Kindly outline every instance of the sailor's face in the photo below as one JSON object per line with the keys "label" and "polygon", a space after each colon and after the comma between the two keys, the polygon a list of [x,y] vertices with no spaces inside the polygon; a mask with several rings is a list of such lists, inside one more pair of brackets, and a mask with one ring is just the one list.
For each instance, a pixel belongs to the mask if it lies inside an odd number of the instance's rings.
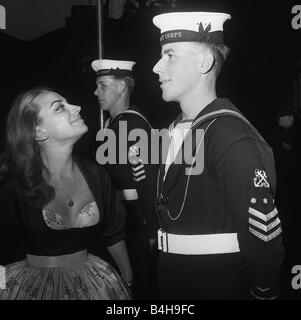
{"label": "sailor's face", "polygon": [[94,93],[97,97],[102,110],[107,111],[109,111],[113,109],[116,104],[116,103],[119,98],[120,92],[119,93],[118,81],[112,76],[102,76],[97,78],[96,85],[97,87]]}
{"label": "sailor's face", "polygon": [[200,74],[198,70],[198,66],[200,59],[199,54],[196,54],[193,49],[193,44],[190,42],[177,42],[175,43],[167,43],[162,46],[161,58],[153,68],[153,72],[159,75],[159,81],[161,82],[162,96],[165,101],[175,101],[180,102],[184,99],[189,96],[199,80]]}

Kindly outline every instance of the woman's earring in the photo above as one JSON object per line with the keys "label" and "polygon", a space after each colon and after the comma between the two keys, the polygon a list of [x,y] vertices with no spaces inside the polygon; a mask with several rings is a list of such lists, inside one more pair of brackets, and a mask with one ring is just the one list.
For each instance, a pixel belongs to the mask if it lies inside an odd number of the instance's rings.
{"label": "woman's earring", "polygon": [[40,142],[45,141],[49,139],[49,136],[46,137],[42,139],[38,139],[40,140],[35,139],[36,142]]}
{"label": "woman's earring", "polygon": [[45,141],[49,139],[49,136],[45,136],[47,135],[39,128],[37,130],[36,128],[35,140],[36,142],[40,142]]}

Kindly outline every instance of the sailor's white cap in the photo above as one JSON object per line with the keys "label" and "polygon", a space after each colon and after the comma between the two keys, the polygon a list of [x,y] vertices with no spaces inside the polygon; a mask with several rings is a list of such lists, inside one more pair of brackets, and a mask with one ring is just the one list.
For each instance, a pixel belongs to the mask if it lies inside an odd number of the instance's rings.
{"label": "sailor's white cap", "polygon": [[97,72],[97,76],[105,75],[126,76],[133,76],[132,73],[133,66],[137,63],[133,61],[118,60],[100,59],[98,60],[94,60],[91,64],[92,69],[96,72]]}
{"label": "sailor's white cap", "polygon": [[161,31],[161,35],[160,39],[161,45],[171,42],[191,41],[198,42],[213,40],[219,42],[223,42],[223,26],[225,21],[231,18],[230,14],[213,12],[174,12],[157,15],[153,18],[153,22]]}

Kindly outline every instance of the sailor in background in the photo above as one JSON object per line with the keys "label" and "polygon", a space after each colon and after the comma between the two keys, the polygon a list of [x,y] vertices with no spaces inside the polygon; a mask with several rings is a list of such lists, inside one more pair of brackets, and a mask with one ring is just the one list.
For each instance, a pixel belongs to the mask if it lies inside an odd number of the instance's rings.
{"label": "sailor in background", "polygon": [[[114,152],[116,163],[110,163],[110,159],[103,159],[110,155],[103,154],[100,144],[96,153],[97,161],[103,163],[117,187],[119,195],[128,211],[127,219],[126,240],[134,275],[133,296],[137,299],[150,299],[155,297],[151,248],[155,242],[157,227],[157,221],[155,215],[156,178],[158,171],[158,165],[152,165],[150,152],[152,128],[147,119],[137,107],[130,104],[130,94],[134,89],[135,83],[132,71],[135,62],[131,61],[109,60],[104,59],[92,61],[92,68],[97,74],[97,86],[95,93],[103,110],[108,112],[110,116],[106,122],[103,134],[109,129],[113,132],[116,139],[107,151]],[[146,138],[138,143],[139,138],[135,141],[129,141],[129,134],[136,129],[141,129]],[[146,159],[141,155],[147,155]]]}
{"label": "sailor in background", "polygon": [[[223,43],[223,23],[232,17],[225,13],[194,12],[174,12],[154,17],[153,22],[161,31],[162,56],[153,69],[161,81],[162,96],[165,101],[177,101],[181,108],[181,114],[170,126],[170,145],[159,171],[158,179],[157,204],[160,226],[158,233],[159,263],[158,275],[159,293],[161,299],[248,299],[254,297],[258,299],[275,299],[279,294],[279,274],[284,254],[281,235],[281,224],[274,200],[276,181],[273,155],[269,146],[254,128],[228,99],[218,98],[216,92],[216,80],[229,51]],[[192,144],[191,158],[183,156],[183,149]]]}

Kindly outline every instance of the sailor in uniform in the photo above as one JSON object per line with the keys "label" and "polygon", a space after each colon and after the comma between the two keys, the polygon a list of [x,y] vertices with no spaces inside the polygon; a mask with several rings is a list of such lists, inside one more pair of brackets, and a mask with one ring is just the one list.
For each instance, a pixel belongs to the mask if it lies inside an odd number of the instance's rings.
{"label": "sailor in uniform", "polygon": [[157,210],[160,227],[158,231],[158,247],[159,251],[158,280],[160,298],[165,299],[272,299],[278,298],[280,269],[284,254],[281,235],[282,231],[278,212],[275,206],[275,194],[276,180],[273,154],[270,147],[243,115],[228,99],[218,98],[215,91],[216,80],[229,51],[223,42],[223,23],[232,17],[223,13],[201,12],[174,12],[155,16],[153,22],[161,31],[162,56],[152,70],[159,75],[162,91],[162,96],[165,101],[177,101],[180,105],[182,113],[169,127],[169,148],[163,148],[162,164],[159,171],[157,185]]}
{"label": "sailor in uniform", "polygon": [[108,112],[110,116],[107,120],[103,131],[98,131],[97,140],[102,141],[98,147],[96,154],[97,161],[105,166],[116,185],[119,197],[123,201],[128,213],[127,218],[126,241],[134,275],[133,296],[137,299],[147,299],[154,298],[155,291],[154,286],[151,247],[155,243],[157,224],[155,213],[156,179],[159,165],[151,164],[150,156],[152,128],[149,122],[137,106],[130,105],[130,95],[134,88],[135,83],[132,71],[135,62],[131,61],[101,59],[92,62],[92,67],[97,75],[97,86],[95,93],[103,110]]}

